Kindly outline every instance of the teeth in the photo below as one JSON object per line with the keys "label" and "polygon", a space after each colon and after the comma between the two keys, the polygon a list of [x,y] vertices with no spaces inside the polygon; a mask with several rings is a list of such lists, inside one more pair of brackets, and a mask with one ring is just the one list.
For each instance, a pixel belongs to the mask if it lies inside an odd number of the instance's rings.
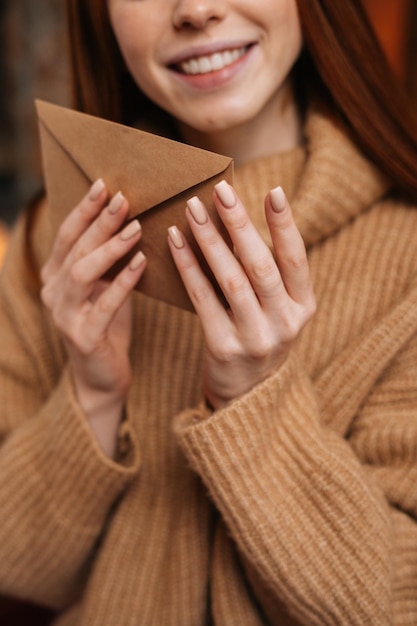
{"label": "teeth", "polygon": [[244,55],[246,51],[246,47],[242,48],[223,52],[218,52],[208,56],[204,56],[187,60],[179,65],[181,71],[186,74],[196,75],[197,74],[205,74],[219,70],[231,64]]}

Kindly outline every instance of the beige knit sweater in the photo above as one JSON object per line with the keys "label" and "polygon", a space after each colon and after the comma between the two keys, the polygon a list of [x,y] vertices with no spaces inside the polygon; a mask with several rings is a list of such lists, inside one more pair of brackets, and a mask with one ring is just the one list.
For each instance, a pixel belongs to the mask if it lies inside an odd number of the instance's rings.
{"label": "beige knit sweater", "polygon": [[[201,399],[202,342],[197,316],[135,294],[134,342],[131,350],[135,378],[129,395],[118,463],[103,457],[75,400],[63,347],[35,291],[25,284],[22,260],[24,221],[17,227],[1,278],[0,340],[0,592],[56,608],[58,626],[250,626],[296,624],[316,626],[417,625],[417,209],[383,198],[388,184],[332,124],[317,113],[310,116],[306,131],[307,147],[238,167],[235,184],[259,229],[266,235],[262,199],[269,189],[281,183],[288,193],[308,249],[318,306],[316,317],[305,329],[285,365],[270,378],[222,410],[209,415]],[[34,229],[35,256],[40,265],[48,253],[49,239],[45,216],[41,213]]]}

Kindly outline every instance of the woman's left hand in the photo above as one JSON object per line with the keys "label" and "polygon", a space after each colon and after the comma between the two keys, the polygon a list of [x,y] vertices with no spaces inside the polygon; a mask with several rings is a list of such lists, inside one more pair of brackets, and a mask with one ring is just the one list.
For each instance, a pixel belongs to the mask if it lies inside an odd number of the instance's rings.
{"label": "woman's left hand", "polygon": [[210,404],[217,409],[248,391],[271,374],[285,362],[292,344],[302,329],[314,314],[316,306],[304,243],[294,222],[291,210],[284,193],[280,187],[270,191],[265,200],[266,219],[270,230],[274,253],[270,250],[256,229],[233,188],[223,180],[215,188],[214,201],[218,212],[232,240],[237,256],[229,248],[213,224],[203,204],[195,197],[188,200],[186,213],[193,234],[213,273],[230,307],[225,309],[198,263],[184,235],[174,226],[169,229],[169,244],[174,259],[190,298],[201,321],[206,344],[206,353],[204,373],[204,393]]}

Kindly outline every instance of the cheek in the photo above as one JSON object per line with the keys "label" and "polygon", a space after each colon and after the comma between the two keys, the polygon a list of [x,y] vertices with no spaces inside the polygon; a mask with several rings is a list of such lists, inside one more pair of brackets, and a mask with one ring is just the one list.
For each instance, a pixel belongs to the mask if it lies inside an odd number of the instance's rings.
{"label": "cheek", "polygon": [[110,13],[111,24],[122,55],[129,70],[136,80],[140,78],[142,74],[146,74],[147,62],[153,50],[152,33],[147,29],[145,30],[140,27],[138,16],[129,11],[129,8],[121,8]]}
{"label": "cheek", "polygon": [[270,25],[270,29],[273,36],[279,37],[292,50],[300,50],[302,46],[302,38],[301,27],[296,0],[265,0],[265,9],[263,15],[266,16],[265,23]]}

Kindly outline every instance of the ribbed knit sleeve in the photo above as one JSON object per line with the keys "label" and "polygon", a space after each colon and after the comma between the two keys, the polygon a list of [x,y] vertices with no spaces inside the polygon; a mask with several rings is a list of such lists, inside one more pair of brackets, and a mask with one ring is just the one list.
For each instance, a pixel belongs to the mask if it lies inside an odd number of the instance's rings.
{"label": "ribbed knit sleeve", "polygon": [[387,625],[392,623],[392,559],[393,527],[388,505],[381,490],[370,480],[348,443],[335,433],[320,424],[320,406],[312,382],[292,355],[278,373],[226,408],[204,419],[194,412],[183,413],[176,426],[179,440],[191,464],[204,480],[240,550],[267,585],[303,625]]}
{"label": "ribbed knit sleeve", "polygon": [[112,462],[101,451],[76,400],[69,374],[58,355],[56,340],[48,332],[48,324],[38,300],[22,279],[21,245],[24,239],[24,227],[20,224],[15,233],[0,283],[0,432],[1,436],[0,459],[0,592],[58,608],[70,602],[82,587],[94,547],[105,525],[109,512],[138,470],[138,451],[133,435],[125,427],[125,435],[130,436],[129,448],[121,463]]}

